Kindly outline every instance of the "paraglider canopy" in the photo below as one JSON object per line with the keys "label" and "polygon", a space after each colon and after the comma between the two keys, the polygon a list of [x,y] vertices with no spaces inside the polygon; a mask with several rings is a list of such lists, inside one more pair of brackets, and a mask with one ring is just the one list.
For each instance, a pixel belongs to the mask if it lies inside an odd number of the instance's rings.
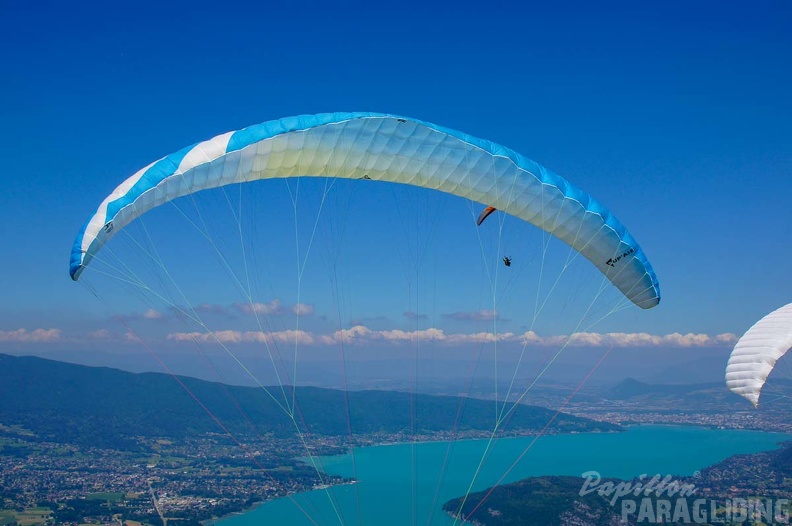
{"label": "paraglider canopy", "polygon": [[483,210],[479,216],[477,220],[477,226],[480,226],[486,218],[490,216],[497,209],[491,206],[489,206]]}
{"label": "paraglider canopy", "polygon": [[505,147],[453,130],[418,120],[375,113],[334,113],[283,118],[225,134],[181,150],[147,166],[119,185],[101,204],[76,237],[71,256],[70,274],[75,281],[105,243],[128,224],[155,207],[179,197],[206,189],[263,179],[290,177],[325,177],[394,182],[434,189],[466,198],[499,210],[533,224],[565,242],[593,263],[630,301],[643,308],[652,308],[660,301],[659,285],[651,265],[637,242],[611,212],[589,195],[535,162]]}
{"label": "paraglider canopy", "polygon": [[729,359],[726,370],[726,383],[730,390],[744,397],[757,407],[762,388],[777,362],[792,346],[792,302],[765,316],[754,325],[738,340]]}

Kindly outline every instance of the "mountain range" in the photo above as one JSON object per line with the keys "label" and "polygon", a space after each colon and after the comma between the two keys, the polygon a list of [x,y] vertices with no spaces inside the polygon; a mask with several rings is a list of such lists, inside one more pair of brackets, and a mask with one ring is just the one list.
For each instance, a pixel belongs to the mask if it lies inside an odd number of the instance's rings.
{"label": "mountain range", "polygon": [[[487,432],[495,426],[495,406],[493,401],[388,391],[347,391],[310,387],[244,387],[158,373],[133,373],[102,367],[89,367],[33,357],[18,357],[0,354],[0,425],[21,427],[43,440],[111,446],[135,436],[180,438],[212,432],[286,437],[295,436],[297,424],[303,433],[332,436],[375,434],[396,435],[406,433],[425,434],[451,432]],[[516,432],[538,432],[556,415],[556,411],[539,407],[521,405],[516,407],[504,428]],[[548,432],[597,431],[616,431],[618,426],[560,413],[549,427]]]}

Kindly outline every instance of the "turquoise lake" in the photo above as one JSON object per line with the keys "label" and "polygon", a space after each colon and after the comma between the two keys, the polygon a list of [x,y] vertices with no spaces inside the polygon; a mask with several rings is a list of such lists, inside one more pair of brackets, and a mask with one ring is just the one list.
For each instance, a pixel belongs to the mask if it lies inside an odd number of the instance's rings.
{"label": "turquoise lake", "polygon": [[[467,440],[454,442],[409,443],[356,449],[354,456],[358,484],[338,486],[325,490],[316,490],[265,503],[251,511],[218,521],[221,526],[270,526],[355,525],[400,526],[413,524],[428,526],[449,526],[455,522],[441,511],[442,503],[465,494],[486,447],[487,440]],[[527,453],[503,481],[507,483],[531,476],[550,475],[578,476],[587,471],[597,471],[604,477],[631,478],[642,474],[691,475],[698,470],[735,454],[774,449],[779,442],[792,439],[792,435],[747,431],[721,430],[683,426],[634,426],[625,432],[543,436],[531,447],[532,437],[500,439],[493,448],[473,487],[475,492],[492,486],[528,447]],[[326,472],[349,477],[353,476],[352,455],[347,455],[320,458]]]}

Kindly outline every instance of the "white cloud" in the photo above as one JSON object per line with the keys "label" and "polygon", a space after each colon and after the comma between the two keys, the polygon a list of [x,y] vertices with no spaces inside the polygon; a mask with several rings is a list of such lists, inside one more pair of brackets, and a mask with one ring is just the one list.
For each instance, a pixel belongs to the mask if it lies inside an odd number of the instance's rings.
{"label": "white cloud", "polygon": [[306,345],[310,345],[315,343],[314,337],[311,333],[300,330],[287,330],[267,333],[259,331],[244,331],[224,330],[225,331],[178,333],[172,333],[167,335],[167,340],[182,342],[221,343],[225,344],[228,343],[296,343]]}
{"label": "white cloud", "polygon": [[314,315],[315,310],[313,304],[301,303],[297,303],[289,307],[284,306],[279,299],[274,299],[268,302],[236,303],[232,306],[239,311],[245,314],[275,315],[277,316],[286,314],[290,312],[297,315],[304,316]]}
{"label": "white cloud", "polygon": [[272,301],[265,303],[258,302],[244,303],[238,303],[234,304],[234,308],[246,314],[280,315],[284,313],[279,299],[273,299]]}
{"label": "white cloud", "polygon": [[332,337],[336,341],[343,341],[352,340],[369,336],[375,332],[365,326],[357,325],[349,329],[343,329],[335,332]]}
{"label": "white cloud", "polygon": [[569,340],[569,345],[574,346],[607,347],[696,347],[722,346],[736,343],[737,337],[733,334],[721,334],[714,336],[690,333],[686,334],[675,333],[664,335],[654,335],[646,333],[575,333]]}
{"label": "white cloud", "polygon": [[737,343],[738,338],[735,334],[731,333],[723,333],[717,335],[714,337],[716,342],[723,344],[733,345]]}
{"label": "white cloud", "polygon": [[116,315],[111,318],[115,320],[123,323],[140,320],[161,321],[167,319],[169,315],[151,308],[144,312],[138,313]]}
{"label": "white cloud", "polygon": [[519,336],[518,341],[524,344],[535,344],[540,343],[542,339],[536,332],[532,331],[528,331]]}
{"label": "white cloud", "polygon": [[408,341],[431,341],[435,340],[440,341],[445,340],[446,336],[443,330],[434,328],[429,328],[429,329],[410,331],[395,330],[383,331],[378,331],[375,333],[377,337],[389,342]]}
{"label": "white cloud", "polygon": [[311,304],[297,303],[292,306],[291,309],[294,314],[301,316],[309,316],[314,314],[314,306]]}
{"label": "white cloud", "polygon": [[131,330],[127,330],[124,334],[123,339],[124,341],[134,343],[140,343],[144,340],[136,334],[136,333]]}
{"label": "white cloud", "polygon": [[36,329],[28,332],[25,328],[21,328],[13,331],[0,331],[0,342],[35,343],[61,341],[61,329]]}
{"label": "white cloud", "polygon": [[154,309],[149,309],[142,314],[142,318],[150,320],[161,320],[166,318],[165,314]]}
{"label": "white cloud", "polygon": [[351,343],[386,342],[394,343],[401,342],[438,341],[444,341],[447,337],[445,333],[442,329],[432,328],[421,330],[412,331],[394,330],[388,330],[376,331],[362,325],[356,325],[349,329],[345,329],[339,330],[332,334],[323,336],[320,341],[327,344],[340,342]]}
{"label": "white cloud", "polygon": [[455,334],[449,335],[446,341],[450,344],[488,343],[507,341],[515,341],[515,335],[509,332],[496,334],[491,332],[478,332],[480,333],[468,334]]}

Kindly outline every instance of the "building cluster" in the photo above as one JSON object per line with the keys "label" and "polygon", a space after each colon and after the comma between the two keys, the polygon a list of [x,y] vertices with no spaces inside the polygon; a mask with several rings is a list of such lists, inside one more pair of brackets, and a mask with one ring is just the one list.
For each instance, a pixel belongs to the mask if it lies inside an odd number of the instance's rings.
{"label": "building cluster", "polygon": [[[0,509],[20,511],[37,507],[47,507],[53,512],[51,520],[59,524],[82,523],[106,523],[124,519],[161,524],[165,518],[178,518],[182,526],[245,509],[257,501],[271,499],[310,489],[318,485],[343,483],[345,479],[319,474],[307,465],[293,459],[304,448],[293,439],[252,441],[244,448],[230,444],[221,437],[209,436],[177,442],[140,438],[135,450],[119,451],[5,437],[0,439]],[[338,452],[330,441],[324,439],[311,446],[313,450]]]}

